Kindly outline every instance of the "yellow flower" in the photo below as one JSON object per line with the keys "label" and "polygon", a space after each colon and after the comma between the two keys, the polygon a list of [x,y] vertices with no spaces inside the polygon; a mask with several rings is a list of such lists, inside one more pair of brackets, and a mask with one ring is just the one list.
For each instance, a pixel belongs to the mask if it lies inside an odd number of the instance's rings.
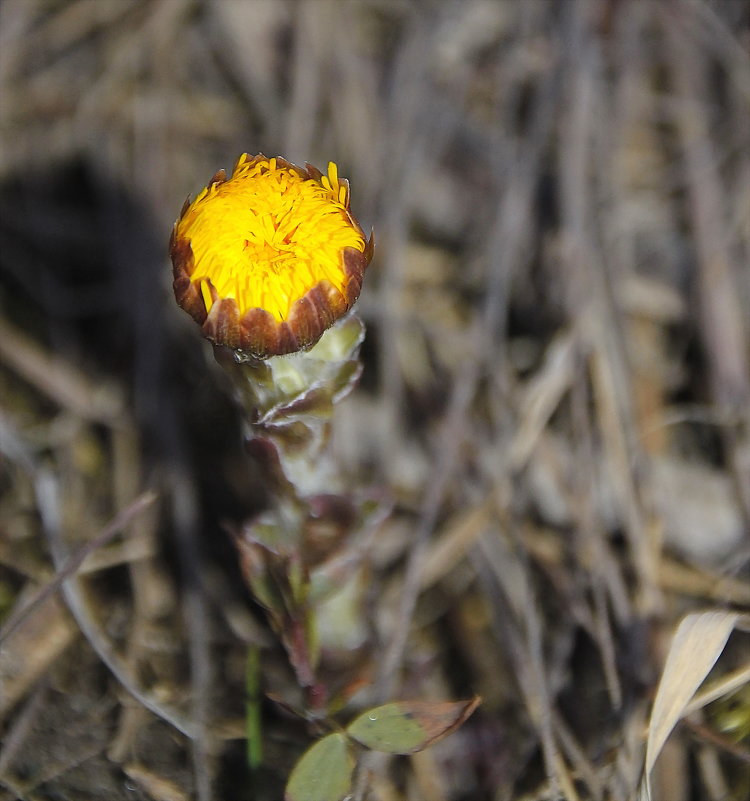
{"label": "yellow flower", "polygon": [[330,162],[326,176],[310,165],[301,168],[281,158],[242,155],[236,164],[230,179],[219,171],[192,203],[186,202],[173,230],[170,246],[176,301],[201,324],[204,335],[217,344],[243,350],[259,358],[298,351],[310,346],[357,301],[366,267],[372,258],[373,240],[367,238],[349,210],[349,182],[339,178],[336,165]]}

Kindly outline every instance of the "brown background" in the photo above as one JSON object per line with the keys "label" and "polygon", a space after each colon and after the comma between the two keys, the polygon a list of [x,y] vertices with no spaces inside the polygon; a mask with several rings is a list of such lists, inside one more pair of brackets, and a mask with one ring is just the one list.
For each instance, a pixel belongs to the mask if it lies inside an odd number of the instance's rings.
{"label": "brown background", "polygon": [[[750,79],[748,4],[742,0],[462,1],[5,0],[0,9],[0,610],[6,621],[51,581],[56,569],[125,509],[130,521],[124,533],[88,554],[74,583],[26,617],[0,647],[0,799],[274,799],[311,733],[271,701],[264,705],[265,768],[251,790],[242,737],[247,644],[261,645],[264,692],[295,692],[283,653],[244,588],[222,521],[242,521],[262,503],[258,474],[241,453],[240,421],[223,378],[190,319],[173,304],[166,251],[169,232],[185,197],[247,150],[318,165],[334,159],[352,184],[352,209],[378,243],[358,308],[368,327],[362,385],[342,406],[334,445],[354,484],[381,487],[396,501],[354,592],[356,615],[342,627],[358,655],[339,653],[341,675],[367,674],[392,638],[408,633],[389,697],[485,698],[481,708],[458,732],[418,757],[374,765],[366,798],[443,800],[632,798],[642,764],[645,721],[670,634],[680,617],[697,608],[747,608],[750,505]],[[748,787],[747,691],[679,727],[659,765],[656,780],[666,801],[743,797]],[[718,664],[718,675],[748,662],[748,635],[735,634]],[[147,489],[159,495],[145,510],[130,506]],[[413,613],[399,617],[404,593],[417,597]]]}

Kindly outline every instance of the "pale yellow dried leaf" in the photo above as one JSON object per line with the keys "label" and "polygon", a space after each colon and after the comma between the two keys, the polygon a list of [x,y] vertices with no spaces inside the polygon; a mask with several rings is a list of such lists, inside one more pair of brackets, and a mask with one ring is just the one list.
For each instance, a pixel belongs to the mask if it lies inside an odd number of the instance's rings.
{"label": "pale yellow dried leaf", "polygon": [[726,610],[691,614],[684,618],[676,630],[667,658],[655,698],[648,730],[645,771],[646,797],[651,796],[648,787],[650,773],[665,742],[695,693],[721,654],[732,631],[738,624],[747,625],[750,616]]}

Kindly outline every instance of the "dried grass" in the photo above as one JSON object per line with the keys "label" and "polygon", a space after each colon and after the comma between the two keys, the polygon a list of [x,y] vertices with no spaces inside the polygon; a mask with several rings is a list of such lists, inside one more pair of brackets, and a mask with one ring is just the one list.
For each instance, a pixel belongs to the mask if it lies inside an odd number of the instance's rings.
{"label": "dried grass", "polygon": [[[361,620],[368,647],[342,659],[343,670],[371,677],[360,698],[484,696],[484,704],[463,728],[430,751],[405,761],[374,760],[360,776],[357,798],[374,800],[636,799],[643,775],[647,739],[659,725],[668,740],[650,778],[655,801],[746,797],[749,756],[748,634],[715,625],[750,607],[750,26],[746,0],[512,2],[371,0],[243,1],[6,0],[0,7],[0,391],[0,799],[274,799],[309,734],[270,701],[264,705],[264,769],[251,788],[242,742],[246,645],[260,647],[264,690],[284,696],[295,691],[283,654],[245,591],[223,521],[241,521],[262,504],[259,477],[242,456],[238,416],[194,329],[171,301],[165,240],[185,196],[245,150],[321,164],[334,158],[351,181],[357,217],[376,232],[377,252],[359,306],[368,326],[363,385],[342,406],[334,445],[355,483],[386,487],[397,503],[371,551]],[[709,626],[701,637],[677,635],[690,676],[664,666],[674,630],[685,619]],[[676,692],[672,715],[649,714],[660,675],[660,695]],[[715,658],[710,690],[690,706],[692,692]]]}

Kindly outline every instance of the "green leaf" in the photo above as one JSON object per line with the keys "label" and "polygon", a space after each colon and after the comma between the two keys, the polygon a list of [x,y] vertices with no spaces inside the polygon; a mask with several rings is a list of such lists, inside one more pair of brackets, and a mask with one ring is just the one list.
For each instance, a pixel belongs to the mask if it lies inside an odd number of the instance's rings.
{"label": "green leaf", "polygon": [[327,736],[316,743],[304,753],[293,769],[285,790],[285,801],[342,801],[350,792],[355,762],[351,747],[345,735],[338,732]]}
{"label": "green leaf", "polygon": [[353,721],[347,729],[349,735],[363,745],[374,750],[399,754],[410,754],[421,750],[455,730],[472,714],[482,699],[476,698],[469,701],[449,702],[405,701],[391,703],[368,710]]}

